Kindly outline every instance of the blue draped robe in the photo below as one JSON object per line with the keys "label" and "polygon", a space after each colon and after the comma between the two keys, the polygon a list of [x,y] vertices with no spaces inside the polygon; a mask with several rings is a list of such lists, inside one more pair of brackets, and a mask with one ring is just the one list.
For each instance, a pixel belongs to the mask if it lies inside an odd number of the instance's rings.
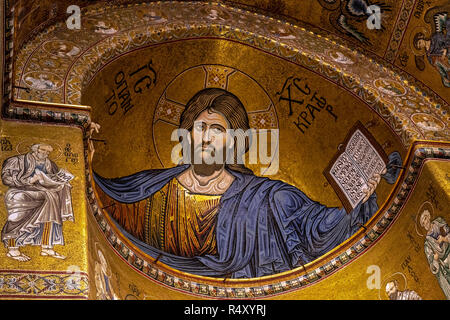
{"label": "blue draped robe", "polygon": [[[164,263],[181,271],[206,276],[240,278],[260,277],[286,271],[314,260],[332,249],[347,239],[359,229],[362,224],[366,223],[378,209],[376,193],[372,194],[366,202],[357,206],[351,213],[347,214],[344,209],[329,208],[308,198],[304,193],[295,187],[284,182],[228,170],[235,178],[226,192],[222,195],[218,212],[216,229],[217,255],[207,255],[190,258],[173,255],[148,245],[125,231],[119,224],[117,228],[144,252]],[[121,203],[133,203],[149,197],[159,190],[171,180],[187,169],[189,165],[183,165],[171,168],[147,170],[122,178],[106,179],[94,173],[94,181],[108,196]]]}

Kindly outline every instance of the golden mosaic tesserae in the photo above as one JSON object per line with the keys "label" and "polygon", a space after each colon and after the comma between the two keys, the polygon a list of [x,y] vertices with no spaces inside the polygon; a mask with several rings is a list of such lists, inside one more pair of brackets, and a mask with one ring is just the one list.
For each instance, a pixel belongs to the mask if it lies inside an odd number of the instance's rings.
{"label": "golden mosaic tesserae", "polygon": [[231,1],[48,1],[6,0],[1,7],[2,117],[0,121],[1,202],[0,299],[77,299],[112,300],[211,299],[293,299],[450,300],[450,215],[448,208],[450,189],[450,7],[446,1],[307,0],[301,7],[295,0]]}

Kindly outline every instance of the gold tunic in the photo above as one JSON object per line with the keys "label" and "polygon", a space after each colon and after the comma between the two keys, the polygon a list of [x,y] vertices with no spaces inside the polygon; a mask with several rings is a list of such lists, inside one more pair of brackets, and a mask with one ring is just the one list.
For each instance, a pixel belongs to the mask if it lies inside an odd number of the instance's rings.
{"label": "gold tunic", "polygon": [[142,241],[154,247],[176,255],[188,257],[209,254],[216,254],[216,239],[215,234],[217,214],[221,195],[205,195],[192,193],[185,188],[174,178],[160,190],[150,197],[136,203],[130,204],[121,203],[110,198],[97,187],[97,191],[104,206],[108,206],[107,211],[125,230]]}

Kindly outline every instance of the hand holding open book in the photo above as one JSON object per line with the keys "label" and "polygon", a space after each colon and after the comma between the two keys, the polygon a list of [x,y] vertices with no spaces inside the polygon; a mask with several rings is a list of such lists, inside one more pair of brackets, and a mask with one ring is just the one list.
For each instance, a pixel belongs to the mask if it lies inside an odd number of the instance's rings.
{"label": "hand holding open book", "polygon": [[35,174],[31,177],[30,182],[31,183],[38,183],[42,186],[47,188],[54,187],[62,186],[66,184],[74,178],[74,176],[69,172],[63,169],[60,169],[57,173],[53,174],[46,174],[40,170],[36,170]]}
{"label": "hand holding open book", "polygon": [[372,176],[373,177],[369,179],[367,183],[368,187],[367,188],[363,188],[363,192],[365,193],[365,197],[363,198],[362,203],[366,202],[369,198],[374,192],[378,185],[381,180],[381,176],[386,173],[387,169],[386,168],[379,174],[377,173]]}
{"label": "hand holding open book", "polygon": [[349,214],[358,204],[363,203],[373,194],[382,177],[387,171],[388,158],[381,146],[375,139],[371,133],[358,121],[350,131],[341,147],[324,172],[324,174],[329,182],[333,187],[343,203],[344,207]]}

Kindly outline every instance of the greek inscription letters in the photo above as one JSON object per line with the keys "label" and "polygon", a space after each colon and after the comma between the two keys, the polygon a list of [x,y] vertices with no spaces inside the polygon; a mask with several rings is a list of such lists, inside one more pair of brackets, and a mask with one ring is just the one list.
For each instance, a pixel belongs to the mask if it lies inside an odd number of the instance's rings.
{"label": "greek inscription letters", "polygon": [[78,153],[73,153],[72,151],[71,144],[69,143],[67,143],[64,149],[64,155],[66,158],[66,162],[70,162],[73,164],[77,163],[78,161]]}
{"label": "greek inscription letters", "polygon": [[332,105],[328,104],[326,98],[320,95],[318,91],[313,90],[306,81],[308,79],[298,78],[291,76],[286,79],[281,90],[275,94],[279,96],[279,102],[288,103],[288,117],[293,116],[295,107],[299,108],[301,105],[302,107],[293,123],[302,134],[305,134],[307,130],[311,127],[320,114],[321,110],[325,110],[336,122],[338,117],[337,116]]}
{"label": "greek inscription letters", "polygon": [[139,67],[135,70],[127,75],[121,69],[114,77],[114,87],[110,92],[105,101],[106,108],[110,116],[114,116],[119,108],[122,110],[122,115],[125,115],[134,107],[132,94],[143,94],[145,91],[150,90],[155,86],[157,78],[157,74],[155,70],[152,66],[152,59],[148,63]]}
{"label": "greek inscription letters", "polygon": [[13,149],[12,145],[9,139],[5,137],[1,138],[0,137],[0,141],[1,151],[12,151]]}

